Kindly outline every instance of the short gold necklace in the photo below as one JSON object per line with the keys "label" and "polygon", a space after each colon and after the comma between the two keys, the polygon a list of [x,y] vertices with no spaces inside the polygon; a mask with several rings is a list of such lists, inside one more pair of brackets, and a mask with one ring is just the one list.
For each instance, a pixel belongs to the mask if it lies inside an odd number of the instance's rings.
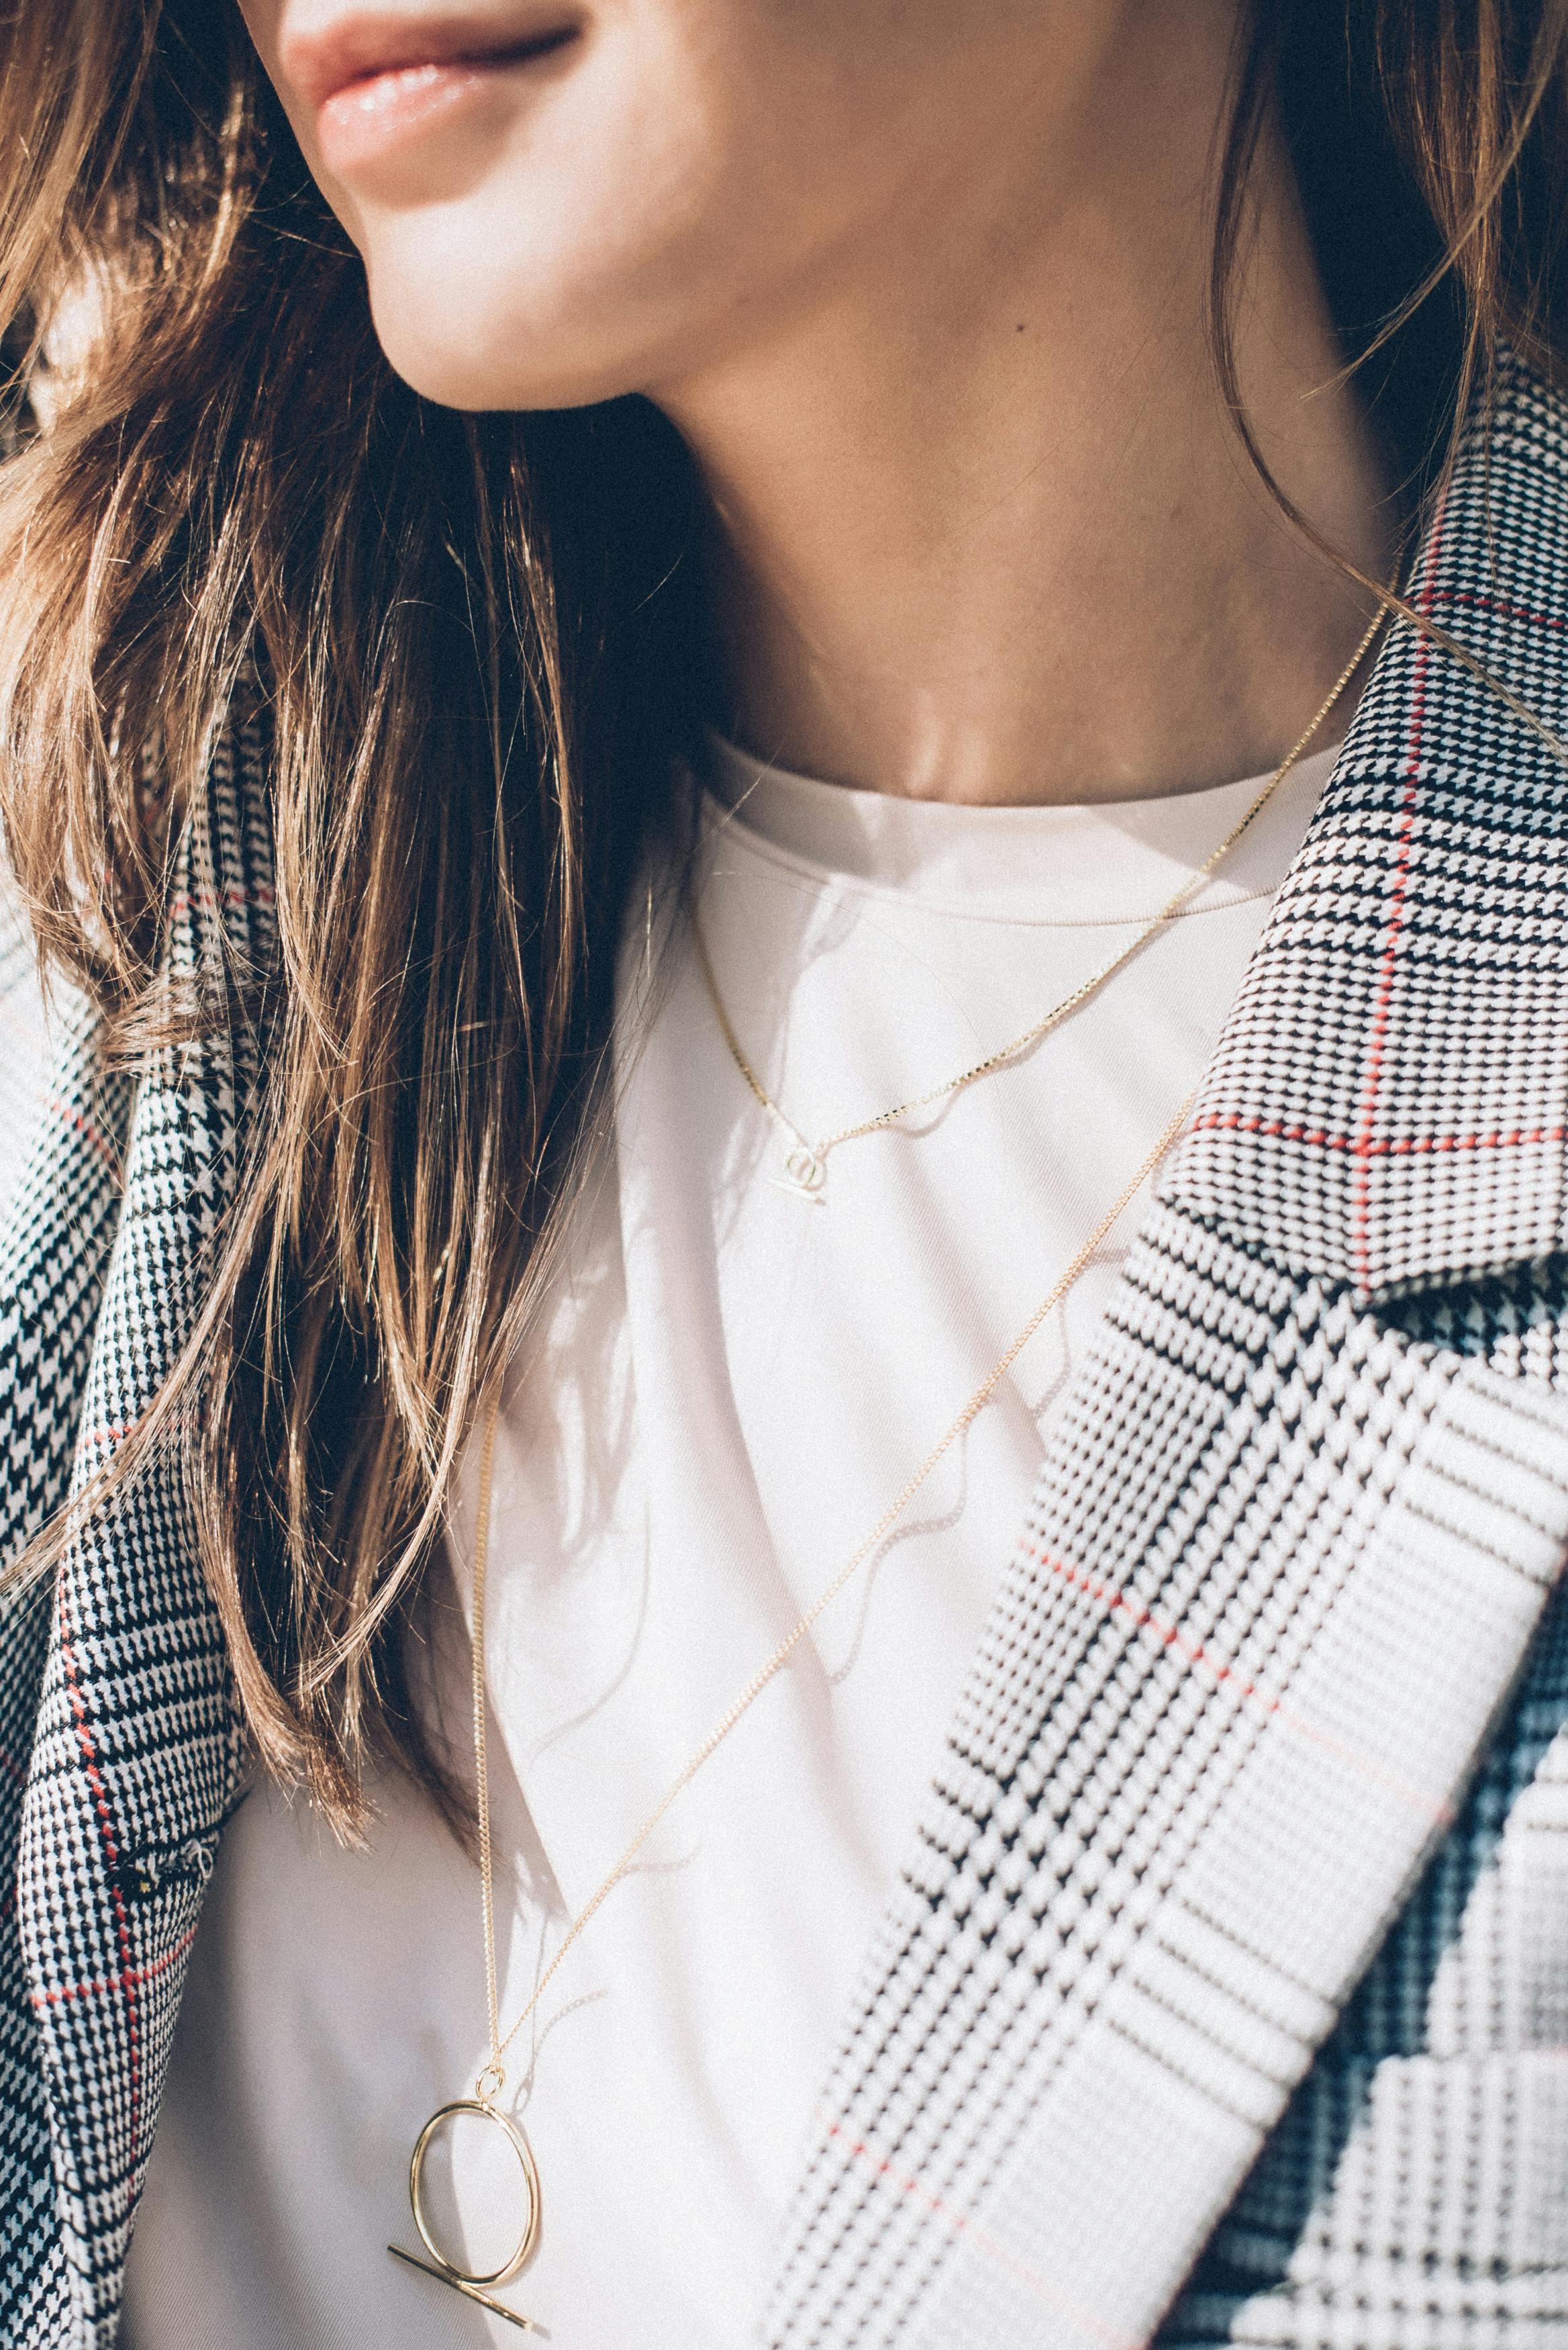
{"label": "short gold necklace", "polygon": [[1340,699],[1369,650],[1385,615],[1379,610],[1340,677],[1305,730],[1235,826],[1133,939],[1018,1035],[954,1076],[864,1120],[812,1141],[763,1086],[737,1035],[722,994],[699,917],[694,908],[691,924],[699,967],[723,1038],[741,1076],[779,1135],[784,1159],[780,1185],[813,1204],[825,1204],[828,1156],[842,1146],[886,1130],[923,1109],[933,1107],[1013,1063],[1099,991],[1174,918],[1243,836],[1302,757]]}
{"label": "short gold necklace", "polygon": [[[517,2277],[537,2246],[543,2198],[537,2164],[523,2129],[501,2103],[506,2088],[505,2056],[587,1927],[629,1871],[666,1815],[860,1568],[882,1544],[947,1453],[978,1417],[1036,1332],[1067,1295],[1177,1139],[1193,1105],[1196,1090],[1186,1097],[1113,1203],[887,1508],[722,1713],[641,1824],[622,1854],[568,1927],[532,1993],[504,2033],[500,2019],[485,1687],[485,1609],[494,1452],[501,1402],[501,1382],[493,1385],[483,1419],[472,1572],[472,1699],[482,1918],[489,2052],[469,2094],[439,2106],[418,2135],[410,2158],[408,2188],[414,2221],[428,2260],[389,2243],[391,2256],[472,2300],[519,2329],[539,2331],[535,2321],[496,2297],[493,2289]],[[476,2117],[500,2132],[518,2168],[518,2220],[513,2251],[491,2270],[467,2269],[439,2242],[427,2206],[423,2184],[426,2158],[442,2130],[462,2116]],[[1281,773],[1282,776],[1328,713],[1372,643],[1381,615]],[[1231,837],[1234,839],[1262,805],[1262,795]]]}

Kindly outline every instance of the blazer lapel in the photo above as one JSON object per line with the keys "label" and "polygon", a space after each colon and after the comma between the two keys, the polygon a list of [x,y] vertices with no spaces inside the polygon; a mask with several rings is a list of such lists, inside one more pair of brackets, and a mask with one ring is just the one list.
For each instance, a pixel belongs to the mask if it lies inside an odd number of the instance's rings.
{"label": "blazer lapel", "polygon": [[[764,2330],[769,2344],[959,2350],[1131,2350],[1147,2340],[1304,2073],[1452,1810],[1521,1660],[1568,1544],[1568,1396],[1408,1336],[1399,1301],[1563,1250],[1568,1035],[1561,945],[1568,915],[1568,789],[1542,737],[1456,659],[1403,629],[1387,644],[1311,833],[1274,912],[1091,1361],[1070,1399],[957,1715],[903,1887],[889,1910],[821,2107]],[[1558,398],[1511,365],[1491,421],[1476,426],[1417,574],[1417,599],[1552,728],[1564,724],[1568,423]]]}
{"label": "blazer lapel", "polygon": [[[151,2145],[183,1971],[221,1821],[235,1793],[243,1752],[218,1622],[202,1577],[178,1460],[170,1447],[85,1528],[65,1555],[47,1617],[36,1734],[23,1807],[18,1911],[32,2008],[43,2045],[60,2242],[74,2308],[73,2338],[85,2345],[112,2339],[131,2218]],[[70,1482],[80,1493],[148,1409],[193,1326],[204,1263],[235,1181],[256,1070],[256,1039],[220,1019],[210,1040],[161,1051],[140,1087],[129,1131],[123,1201],[94,1336]],[[268,964],[273,935],[257,726],[226,727],[214,745],[206,796],[192,810],[171,926],[169,967],[181,993],[210,995]]]}
{"label": "blazer lapel", "polygon": [[[1468,1281],[1568,1246],[1568,1044],[1563,951],[1568,781],[1547,740],[1463,665],[1406,628],[1389,642],[1301,855],[1281,894],[1209,1073],[1195,1122],[1172,1162],[1162,1193],[1239,1243],[1293,1270],[1345,1282],[1363,1301]],[[1474,439],[1430,531],[1411,598],[1560,741],[1568,724],[1568,509],[1562,398],[1511,370],[1484,447]]]}
{"label": "blazer lapel", "polygon": [[[10,1565],[65,1500],[70,1477],[74,1435],[89,1363],[93,1333],[120,1212],[120,1171],[133,1091],[129,1078],[107,1066],[92,1010],[75,997],[58,1003],[57,1043],[26,1161],[7,1206],[0,1267],[0,1560]],[[41,2342],[66,2338],[70,2299],[55,2214],[48,2113],[15,1898],[6,1898],[0,1922],[0,2341]],[[51,1591],[36,1586],[0,1597],[0,1879],[9,1889],[16,1881],[22,1808],[51,1623]]]}

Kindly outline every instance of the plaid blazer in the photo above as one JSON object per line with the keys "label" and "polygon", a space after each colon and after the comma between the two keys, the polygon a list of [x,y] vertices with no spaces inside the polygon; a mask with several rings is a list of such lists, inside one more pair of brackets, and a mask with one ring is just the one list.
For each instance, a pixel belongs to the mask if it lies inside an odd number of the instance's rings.
{"label": "plaid blazer", "polygon": [[[1568,785],[1540,729],[1568,733],[1568,404],[1511,361],[1430,527],[1412,592],[1504,689],[1404,628],[1392,634],[1065,1414],[967,1681],[937,1781],[826,2082],[763,2330],[772,2350],[1116,2350],[1231,2342],[1310,2350],[1563,2350],[1568,2342]],[[202,1888],[244,1759],[217,1624],[196,1566],[177,1461],[164,1460],[74,1543],[53,1586],[6,1602],[0,1641],[0,1835],[15,1898],[0,1918],[0,2329],[7,2345],[107,2345]],[[232,1195],[260,1074],[247,1035],[161,1058],[135,1085],[105,1067],[89,1014],[69,1006],[0,1245],[0,1513],[12,1555],[144,1411],[201,1303],[202,1259]],[[240,718],[217,743],[169,924],[178,970],[271,955],[265,738]]]}

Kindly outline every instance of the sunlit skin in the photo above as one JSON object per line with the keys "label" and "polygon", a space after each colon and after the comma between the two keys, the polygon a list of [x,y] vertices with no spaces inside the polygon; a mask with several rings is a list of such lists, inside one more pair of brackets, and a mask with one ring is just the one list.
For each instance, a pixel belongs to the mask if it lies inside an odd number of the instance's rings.
{"label": "sunlit skin", "polygon": [[[377,327],[392,363],[429,397],[466,408],[557,407],[641,391],[670,415],[695,452],[713,502],[715,602],[738,734],[784,764],[870,789],[981,803],[1106,800],[1189,789],[1262,769],[1287,748],[1361,632],[1367,606],[1338,572],[1299,543],[1248,471],[1217,394],[1207,338],[1205,182],[1238,0],[477,0],[458,9],[427,1],[244,0],[246,16],[315,172],[365,258]],[[1242,380],[1260,440],[1281,481],[1320,529],[1367,572],[1386,571],[1392,537],[1378,459],[1341,367],[1287,167],[1266,142],[1239,330]]]}

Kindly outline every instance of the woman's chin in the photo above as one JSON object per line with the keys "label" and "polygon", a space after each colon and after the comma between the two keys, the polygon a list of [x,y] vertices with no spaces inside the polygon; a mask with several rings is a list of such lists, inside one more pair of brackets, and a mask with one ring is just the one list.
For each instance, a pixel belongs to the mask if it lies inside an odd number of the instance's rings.
{"label": "woman's chin", "polygon": [[524,299],[499,302],[473,287],[473,271],[379,269],[372,256],[369,276],[372,317],[379,341],[390,367],[420,395],[440,405],[465,411],[555,410],[587,405],[645,389],[659,372],[659,338],[649,336],[648,317],[630,314],[640,306],[619,303],[603,285],[593,296],[557,303]]}
{"label": "woman's chin", "polygon": [[381,350],[395,372],[422,397],[440,405],[467,411],[531,409],[576,404],[573,368],[553,337],[540,359],[541,338],[523,327],[504,339],[495,336],[494,320],[463,300],[458,287],[425,288],[400,284],[390,289],[371,273],[371,315]]}

